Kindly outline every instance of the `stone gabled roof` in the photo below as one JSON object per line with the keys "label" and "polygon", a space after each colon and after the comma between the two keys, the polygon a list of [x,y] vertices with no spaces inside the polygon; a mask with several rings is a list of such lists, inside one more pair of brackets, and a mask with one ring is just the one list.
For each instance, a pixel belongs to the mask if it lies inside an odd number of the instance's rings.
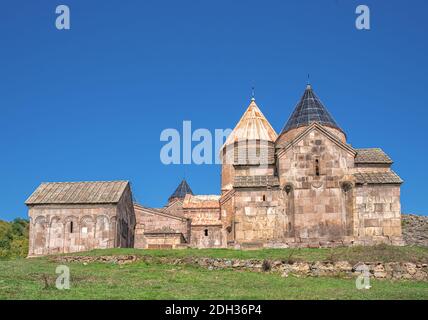
{"label": "stone gabled roof", "polygon": [[354,174],[354,175],[356,179],[356,184],[401,184],[404,182],[403,181],[394,171],[390,170],[391,171],[381,172],[358,172]]}
{"label": "stone gabled roof", "polygon": [[30,205],[53,204],[113,204],[118,203],[129,183],[128,181],[97,181],[95,182],[56,182],[42,183],[26,201],[25,204]]}
{"label": "stone gabled roof", "polygon": [[325,126],[335,128],[343,132],[343,131],[337,124],[326,108],[314,92],[311,85],[308,84],[304,93],[287,122],[283,129],[281,133],[282,134],[292,129],[304,126],[308,126],[315,122]]}
{"label": "stone gabled roof", "polygon": [[279,181],[278,177],[271,175],[260,175],[258,176],[235,176],[234,183],[234,187],[237,188],[263,187],[274,186],[279,186]]}
{"label": "stone gabled roof", "polygon": [[169,198],[170,199],[178,198],[179,199],[184,199],[187,194],[189,194],[193,195],[193,193],[190,187],[185,179],[183,179],[174,192]]}
{"label": "stone gabled roof", "polygon": [[392,164],[393,162],[391,159],[382,149],[378,148],[365,148],[363,149],[356,149],[354,150],[358,153],[357,154],[355,158],[355,163],[358,164]]}
{"label": "stone gabled roof", "polygon": [[261,140],[273,142],[277,139],[277,134],[269,122],[263,114],[257,105],[253,98],[250,104],[245,112],[227,139],[225,143],[222,148],[227,145],[232,144],[238,141],[253,140]]}

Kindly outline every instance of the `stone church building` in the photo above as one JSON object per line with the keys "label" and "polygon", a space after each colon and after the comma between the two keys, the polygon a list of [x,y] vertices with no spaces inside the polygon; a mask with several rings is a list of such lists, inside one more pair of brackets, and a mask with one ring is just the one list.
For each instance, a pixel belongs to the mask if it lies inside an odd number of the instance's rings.
{"label": "stone church building", "polygon": [[81,182],[59,183],[42,183],[26,201],[29,210],[30,224],[29,247],[29,256],[87,251],[98,248],[129,247],[134,247],[135,216],[130,185],[127,181],[115,181],[111,182]]}
{"label": "stone church building", "polygon": [[186,181],[182,181],[163,208],[149,208],[133,202],[129,182],[55,183],[42,184],[27,201],[31,223],[30,232],[30,255],[88,250],[94,248],[121,247],[152,248],[216,248],[313,247],[353,245],[371,245],[379,243],[402,245],[400,195],[401,178],[391,169],[392,161],[380,148],[357,149],[348,144],[346,134],[333,118],[309,85],[279,135],[274,130],[257,105],[254,98],[221,149],[221,195],[195,195]]}

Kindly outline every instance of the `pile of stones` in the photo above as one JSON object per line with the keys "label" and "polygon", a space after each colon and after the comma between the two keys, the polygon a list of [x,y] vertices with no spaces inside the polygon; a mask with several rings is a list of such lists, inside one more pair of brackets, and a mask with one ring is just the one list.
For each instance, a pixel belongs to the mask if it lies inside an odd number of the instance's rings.
{"label": "pile of stones", "polygon": [[[304,262],[297,262],[289,263],[285,261],[277,260],[258,260],[256,259],[250,260],[218,259],[206,258],[193,258],[193,264],[213,270],[226,269],[254,271],[257,272],[280,272],[285,278],[290,274],[298,276],[324,276],[350,278],[358,277],[365,268],[370,274],[370,276],[379,279],[403,279],[423,281],[428,281],[428,264],[422,263],[398,262],[390,262],[386,263],[378,262],[361,263],[353,264],[347,261],[330,262],[326,261]],[[180,264],[185,262],[178,259],[171,262],[174,264]]]}
{"label": "pile of stones", "polygon": [[110,256],[56,256],[51,258],[51,260],[60,263],[81,263],[85,264],[97,262],[105,263],[109,263],[120,264],[120,265],[125,264],[136,262],[139,258],[135,255],[114,255]]}

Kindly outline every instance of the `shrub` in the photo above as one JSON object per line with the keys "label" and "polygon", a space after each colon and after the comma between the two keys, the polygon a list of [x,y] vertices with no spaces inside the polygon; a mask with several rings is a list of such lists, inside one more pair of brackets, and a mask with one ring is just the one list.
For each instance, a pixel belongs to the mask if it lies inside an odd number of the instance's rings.
{"label": "shrub", "polygon": [[28,252],[28,243],[29,225],[28,221],[20,218],[18,218],[10,222],[0,221],[0,258],[8,258],[25,257]]}

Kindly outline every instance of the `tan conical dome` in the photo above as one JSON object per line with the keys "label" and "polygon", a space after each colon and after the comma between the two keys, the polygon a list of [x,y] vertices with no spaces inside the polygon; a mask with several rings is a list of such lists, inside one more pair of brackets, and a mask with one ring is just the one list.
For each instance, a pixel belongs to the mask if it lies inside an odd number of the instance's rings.
{"label": "tan conical dome", "polygon": [[225,143],[222,148],[227,145],[232,144],[237,141],[250,140],[261,140],[273,142],[277,139],[277,134],[263,114],[260,110],[253,98],[250,104],[238,123],[228,137]]}

